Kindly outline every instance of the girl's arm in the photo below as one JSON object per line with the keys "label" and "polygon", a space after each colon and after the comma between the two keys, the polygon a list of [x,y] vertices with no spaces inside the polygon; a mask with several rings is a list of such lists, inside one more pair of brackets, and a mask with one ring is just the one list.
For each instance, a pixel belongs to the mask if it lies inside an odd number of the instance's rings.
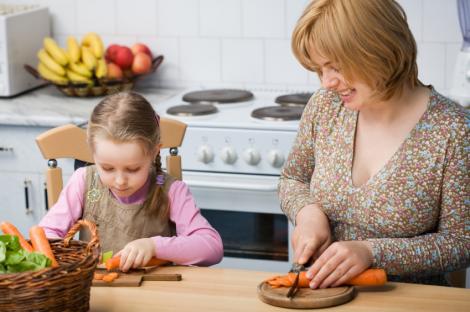
{"label": "girl's arm", "polygon": [[168,194],[170,205],[170,218],[176,225],[177,236],[169,237],[156,236],[152,238],[155,244],[156,254],[157,258],[168,260],[183,265],[195,265],[208,266],[220,262],[223,256],[223,246],[221,238],[219,234],[208,222],[201,214],[194,201],[194,199],[189,189],[185,183],[180,181],[174,181],[170,188]]}
{"label": "girl's arm", "polygon": [[82,215],[83,197],[85,186],[85,178],[86,168],[78,168],[73,174],[61,192],[58,200],[49,210],[39,223],[39,226],[43,227],[46,233],[46,236],[50,238],[63,238],[70,229]]}

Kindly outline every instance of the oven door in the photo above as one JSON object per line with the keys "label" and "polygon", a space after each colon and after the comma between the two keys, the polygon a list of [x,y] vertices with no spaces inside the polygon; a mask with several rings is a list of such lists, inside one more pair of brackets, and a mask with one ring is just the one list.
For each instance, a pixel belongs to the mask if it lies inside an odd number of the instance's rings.
{"label": "oven door", "polygon": [[216,266],[223,267],[247,269],[277,272],[285,272],[289,270],[289,255],[293,255],[289,248],[290,226],[286,217],[280,209],[277,193],[278,176],[271,176],[213,173],[187,171],[183,173],[183,179],[189,186],[199,208],[203,215],[220,234],[224,244],[224,260]]}

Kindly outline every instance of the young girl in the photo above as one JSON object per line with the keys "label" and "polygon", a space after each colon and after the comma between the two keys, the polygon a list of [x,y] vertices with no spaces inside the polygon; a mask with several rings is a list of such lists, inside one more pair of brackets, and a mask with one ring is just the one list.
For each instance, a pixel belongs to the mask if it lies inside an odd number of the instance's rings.
{"label": "young girl", "polygon": [[63,237],[71,226],[80,218],[94,221],[98,226],[102,251],[113,251],[121,256],[120,268],[124,271],[144,265],[153,257],[184,265],[211,265],[220,262],[223,256],[223,247],[220,235],[200,213],[186,184],[173,178],[162,171],[160,156],[160,140],[159,117],[145,98],[134,92],[124,92],[106,97],[94,109],[88,124],[87,139],[94,158],[94,165],[76,170],[61,193],[57,203],[52,207],[39,224],[45,229],[47,237]]}

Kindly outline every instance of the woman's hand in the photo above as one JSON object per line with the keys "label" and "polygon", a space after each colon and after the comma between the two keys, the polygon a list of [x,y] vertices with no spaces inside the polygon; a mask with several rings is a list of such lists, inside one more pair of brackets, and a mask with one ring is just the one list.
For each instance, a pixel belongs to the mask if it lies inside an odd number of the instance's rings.
{"label": "woman's hand", "polygon": [[318,288],[335,287],[343,284],[352,278],[358,275],[371,266],[373,257],[371,244],[366,241],[342,241],[335,242],[328,247],[325,251],[313,264],[308,270],[307,277],[312,278],[309,286],[313,289]]}
{"label": "woman's hand", "polygon": [[332,239],[328,219],[322,210],[315,204],[303,207],[298,213],[296,217],[296,226],[294,229],[292,237],[292,243],[294,251],[294,262],[301,264],[306,264],[311,259],[317,258],[331,243]]}
{"label": "woman's hand", "polygon": [[131,268],[137,268],[143,266],[148,263],[151,258],[155,255],[155,246],[153,240],[149,238],[142,238],[129,242],[117,255],[121,256],[120,264],[120,268],[123,272],[127,272]]}

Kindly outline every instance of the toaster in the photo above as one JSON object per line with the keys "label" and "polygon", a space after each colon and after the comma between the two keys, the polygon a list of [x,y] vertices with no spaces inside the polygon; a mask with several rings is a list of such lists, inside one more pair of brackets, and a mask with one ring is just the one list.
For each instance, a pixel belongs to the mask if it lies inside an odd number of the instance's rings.
{"label": "toaster", "polygon": [[38,61],[36,54],[41,47],[44,37],[50,36],[50,20],[48,8],[35,5],[26,5],[0,4],[0,97],[12,97],[35,88],[45,83],[37,79],[25,70],[24,65],[28,64],[35,67]]}

